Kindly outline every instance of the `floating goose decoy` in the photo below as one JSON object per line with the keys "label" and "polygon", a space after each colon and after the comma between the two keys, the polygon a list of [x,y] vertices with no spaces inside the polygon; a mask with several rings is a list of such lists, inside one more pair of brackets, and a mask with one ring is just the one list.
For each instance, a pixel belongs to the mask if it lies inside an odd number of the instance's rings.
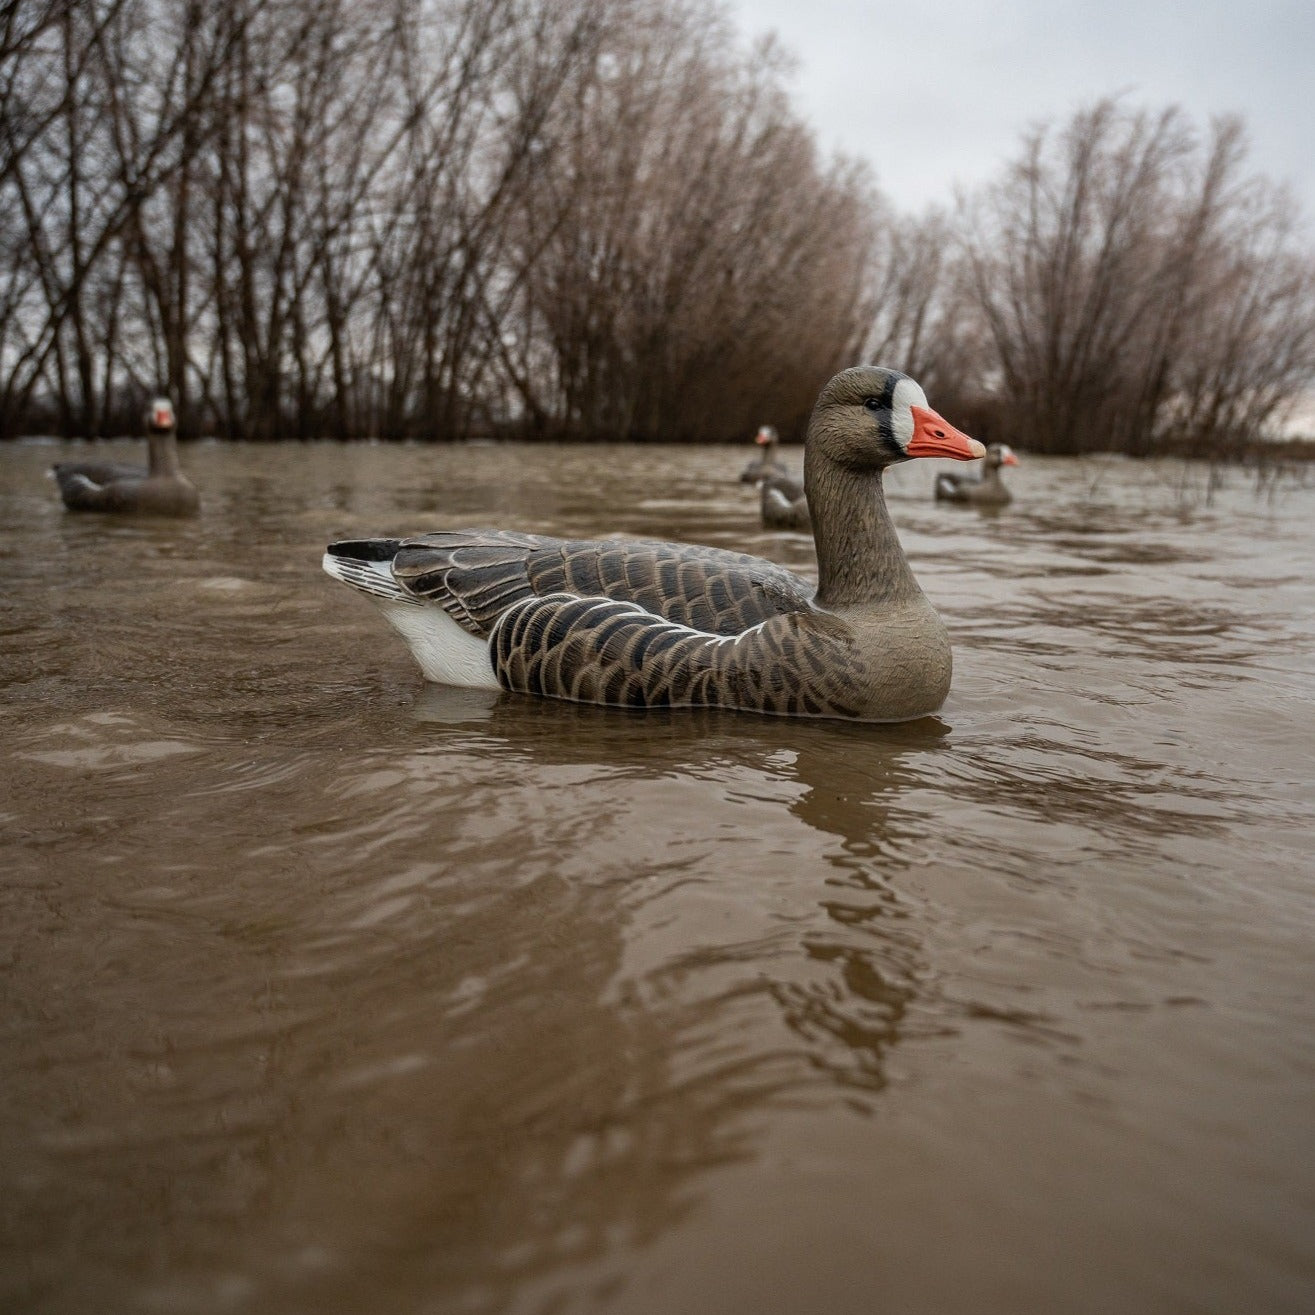
{"label": "floating goose decoy", "polygon": [[758,430],[754,440],[760,449],[758,455],[746,465],[740,476],[740,483],[755,483],[765,477],[773,475],[783,475],[790,477],[787,469],[778,462],[779,434],[775,427],[770,425],[763,425]]}
{"label": "floating goose decoy", "polygon": [[780,714],[897,722],[938,710],[950,688],[951,656],[946,628],[912,575],[884,503],[883,469],[913,457],[979,458],[985,449],[930,410],[921,387],[899,371],[874,366],[845,369],[825,386],[812,413],[805,452],[805,477],[819,566],[817,589],[771,561],[707,547],[656,541],[569,541],[501,530],[451,530],[407,538],[334,542],[322,560],[328,574],[370,595],[407,642],[426,677],[434,682],[522,692],[583,702],[637,707],[716,706]]}
{"label": "floating goose decoy", "polygon": [[762,524],[765,528],[804,531],[811,529],[811,521],[803,482],[786,473],[762,477],[760,481],[760,512]]}
{"label": "floating goose decoy", "polygon": [[761,454],[746,466],[740,477],[741,483],[758,483],[760,487],[760,512],[762,523],[766,528],[808,530],[810,523],[803,481],[777,462],[778,432],[773,426],[763,425],[753,440],[763,448]]}
{"label": "floating goose decoy", "polygon": [[173,406],[167,398],[157,398],[152,403],[147,418],[149,457],[148,468],[97,462],[58,463],[50,469],[68,510],[173,516],[189,516],[198,512],[199,498],[195,486],[183,475],[178,461]]}
{"label": "floating goose decoy", "polygon": [[1007,444],[994,443],[987,447],[983,471],[980,475],[944,472],[937,474],[934,485],[934,499],[981,505],[1004,505],[1010,502],[1012,495],[1000,477],[1000,466],[1005,465],[1018,465],[1018,459]]}

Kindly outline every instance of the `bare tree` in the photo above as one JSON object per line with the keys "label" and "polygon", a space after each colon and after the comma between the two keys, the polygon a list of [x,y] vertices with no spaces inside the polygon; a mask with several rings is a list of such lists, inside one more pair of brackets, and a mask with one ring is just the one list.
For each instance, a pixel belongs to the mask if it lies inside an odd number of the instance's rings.
{"label": "bare tree", "polygon": [[919,217],[896,216],[882,206],[870,297],[872,326],[863,352],[865,359],[894,364],[914,376],[941,404],[959,414],[984,392],[991,358],[981,315],[971,285],[971,273],[961,255],[958,234],[950,217],[936,208]]}
{"label": "bare tree", "polygon": [[1071,451],[1107,448],[1145,455],[1175,426],[1202,424],[1201,441],[1215,437],[1223,415],[1234,432],[1242,414],[1234,401],[1225,405],[1222,359],[1245,364],[1248,426],[1253,435],[1315,372],[1302,300],[1309,258],[1300,254],[1291,217],[1273,204],[1255,202],[1258,184],[1240,176],[1246,152],[1240,125],[1229,119],[1214,124],[1205,147],[1178,110],[1129,112],[1108,99],[1079,114],[1058,134],[1046,127],[1029,134],[1022,157],[970,207],[964,237],[975,296],[988,328],[1017,441],[1038,450]]}
{"label": "bare tree", "polygon": [[1161,216],[1170,208],[1169,179],[1190,153],[1191,142],[1178,113],[1124,115],[1111,100],[1079,114],[1057,138],[1045,127],[1028,136],[1022,157],[975,205],[967,243],[975,290],[991,336],[1018,427],[1017,440],[1034,448],[1076,451],[1095,446],[1114,446],[1128,406],[1127,372],[1146,316],[1158,302],[1163,230]]}
{"label": "bare tree", "polygon": [[800,422],[824,374],[855,351],[864,326],[861,310],[870,240],[871,193],[860,170],[819,164],[811,136],[793,114],[780,84],[780,54],[766,45],[744,59],[717,13],[697,4],[681,7],[636,3],[617,9],[594,64],[551,124],[552,148],[539,171],[523,224],[522,247],[537,253],[525,300],[521,342],[547,337],[551,361],[520,373],[529,411],[559,432],[584,437],[730,437],[769,417],[786,429]]}
{"label": "bare tree", "polygon": [[1226,240],[1216,241],[1201,259],[1197,313],[1179,355],[1160,426],[1161,433],[1185,450],[1237,455],[1279,426],[1315,381],[1315,261],[1299,244],[1299,223],[1291,197],[1255,180],[1232,200]]}
{"label": "bare tree", "polygon": [[[23,222],[27,260],[19,268],[35,275],[23,297],[12,297],[0,407],[0,426],[9,430],[43,382],[59,409],[64,432],[96,433],[102,426],[119,357],[127,279],[136,267],[133,233],[144,205],[179,174],[180,163],[197,144],[195,130],[226,52],[212,47],[204,61],[197,58],[190,24],[184,42],[152,44],[164,30],[149,0],[103,0],[99,3],[60,6],[39,39],[22,46],[15,55],[22,65],[6,82],[22,89],[29,120],[40,125],[35,134],[11,145],[1,186]],[[143,387],[169,381],[157,367]]]}

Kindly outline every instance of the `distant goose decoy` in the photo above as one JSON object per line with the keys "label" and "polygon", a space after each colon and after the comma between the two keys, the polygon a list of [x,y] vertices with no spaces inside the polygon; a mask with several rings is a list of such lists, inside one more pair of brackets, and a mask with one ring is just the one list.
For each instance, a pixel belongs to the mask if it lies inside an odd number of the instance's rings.
{"label": "distant goose decoy", "polygon": [[760,426],[754,441],[762,448],[760,455],[748,464],[741,473],[740,482],[760,484],[760,514],[765,528],[807,530],[811,527],[803,482],[777,461],[778,432],[772,425]]}
{"label": "distant goose decoy", "polygon": [[766,528],[805,531],[811,529],[811,520],[803,482],[786,473],[763,477],[760,481],[760,513],[762,523]]}
{"label": "distant goose decoy", "polygon": [[921,387],[899,371],[866,365],[842,371],[824,387],[812,414],[805,453],[805,478],[819,565],[817,590],[779,565],[746,555],[693,545],[651,541],[568,541],[500,530],[451,530],[409,538],[348,541],[330,544],[322,563],[329,575],[371,596],[409,645],[425,676],[433,681],[635,708],[713,706],[787,715],[897,722],[938,710],[950,688],[951,656],[946,628],[913,577],[885,505],[881,478],[885,467],[915,457],[979,458],[985,449],[929,409]]}
{"label": "distant goose decoy", "polygon": [[175,417],[171,402],[166,397],[153,400],[147,417],[148,439],[148,468],[101,462],[58,463],[50,469],[68,510],[168,516],[191,516],[200,508],[197,489],[181,472],[175,437]]}
{"label": "distant goose decoy", "polygon": [[758,430],[754,440],[760,450],[757,456],[746,465],[740,476],[740,483],[755,483],[767,476],[778,475],[789,477],[789,471],[778,461],[779,434],[775,427],[770,425],[762,425]]}
{"label": "distant goose decoy", "polygon": [[934,499],[979,505],[1004,505],[1012,501],[1012,495],[1001,479],[1000,470],[1001,465],[1018,465],[1018,459],[1007,444],[994,443],[987,447],[982,474],[944,472],[937,474],[934,485]]}

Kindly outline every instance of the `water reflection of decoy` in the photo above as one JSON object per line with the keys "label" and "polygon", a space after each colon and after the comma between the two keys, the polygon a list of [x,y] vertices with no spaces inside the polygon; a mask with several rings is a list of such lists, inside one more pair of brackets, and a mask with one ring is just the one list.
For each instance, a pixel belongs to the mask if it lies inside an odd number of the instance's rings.
{"label": "water reflection of decoy", "polygon": [[819,569],[817,590],[773,562],[706,547],[646,541],[565,541],[510,531],[442,531],[405,540],[381,539],[332,543],[322,561],[328,574],[372,596],[409,645],[424,674],[433,681],[631,707],[718,706],[780,714],[894,721],[924,716],[939,708],[949,689],[952,659],[945,626],[915,581],[885,506],[881,479],[886,466],[921,456],[974,459],[985,449],[929,409],[921,387],[899,371],[873,366],[843,370],[824,387],[812,414],[804,457]]}
{"label": "water reflection of decoy", "polygon": [[[906,723],[874,737],[864,725],[745,718],[724,709],[691,709],[680,715],[648,715],[640,736],[633,717],[597,706],[516,698],[429,684],[410,708],[420,720],[445,724],[449,747],[522,780],[549,779],[560,765],[586,769],[599,832],[573,835],[578,846],[621,834],[632,801],[674,782],[721,797],[715,806],[743,818],[761,851],[782,857],[788,877],[789,924],[754,974],[755,986],[775,1003],[809,1072],[829,1071],[854,1099],[885,1084],[885,1057],[904,1031],[906,1012],[929,976],[922,911],[917,895],[905,901],[899,875],[925,855],[924,816],[908,797],[930,779],[925,760],[951,729],[934,717]],[[717,843],[706,829],[683,850],[682,869],[697,883],[702,872],[720,884],[756,885],[765,874],[750,864],[727,870],[714,855]],[[738,937],[710,942],[699,963],[710,971],[744,953]],[[647,840],[625,850],[634,865]],[[476,710],[472,696],[486,696],[492,703]],[[760,814],[755,805],[771,800],[773,808]],[[744,1075],[737,1072],[732,1085],[740,1091]]]}
{"label": "water reflection of decoy", "polygon": [[181,471],[175,437],[175,417],[171,402],[163,397],[153,400],[147,416],[149,468],[101,462],[57,463],[50,472],[57,482],[64,504],[69,510],[169,516],[188,516],[196,513],[200,504],[197,490]]}
{"label": "water reflection of decoy", "polygon": [[934,499],[978,505],[1004,505],[1010,502],[1012,495],[1001,479],[1000,472],[1001,465],[1018,465],[1018,459],[1007,444],[993,443],[987,449],[981,474],[943,472],[936,476],[934,487]]}
{"label": "water reflection of decoy", "polygon": [[789,804],[789,812],[819,833],[832,835],[841,842],[829,860],[836,867],[867,871],[873,858],[880,858],[890,871],[911,865],[921,836],[919,816],[907,808],[907,796],[925,782],[919,778],[918,758],[945,742],[952,729],[939,718],[929,717],[890,728],[888,733],[874,739],[858,726],[831,725],[799,728],[791,740],[792,755],[777,771],[806,788]]}

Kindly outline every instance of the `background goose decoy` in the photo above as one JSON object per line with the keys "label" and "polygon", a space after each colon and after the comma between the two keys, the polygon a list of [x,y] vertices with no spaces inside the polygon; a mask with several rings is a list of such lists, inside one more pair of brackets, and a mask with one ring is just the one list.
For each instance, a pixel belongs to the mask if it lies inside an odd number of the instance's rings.
{"label": "background goose decoy", "polygon": [[765,425],[760,427],[754,441],[761,446],[760,455],[748,464],[741,473],[740,483],[758,483],[760,490],[760,513],[762,524],[769,529],[808,530],[811,526],[803,481],[777,462],[779,435],[773,426]]}
{"label": "background goose decoy", "polygon": [[1008,445],[996,443],[987,447],[982,474],[944,472],[937,474],[934,485],[934,499],[981,505],[1004,505],[1011,501],[1012,495],[1001,479],[1000,470],[1001,465],[1018,465],[1018,459]]}
{"label": "background goose decoy", "polygon": [[929,409],[921,388],[904,374],[882,367],[857,367],[840,372],[823,389],[812,414],[805,452],[805,479],[819,566],[817,589],[770,561],[706,547],[654,541],[568,541],[501,530],[452,530],[401,539],[347,541],[330,545],[322,563],[328,574],[371,596],[407,642],[426,677],[433,681],[629,707],[717,706],[770,713],[887,721],[912,719],[938,710],[948,691],[952,664],[947,632],[909,568],[885,506],[881,477],[886,466],[919,456],[973,459],[985,450]]}
{"label": "background goose decoy", "polygon": [[64,504],[69,510],[187,517],[197,512],[200,500],[195,486],[181,473],[175,435],[175,417],[171,402],[163,397],[154,400],[147,415],[148,468],[97,462],[57,463],[50,472],[57,482]]}
{"label": "background goose decoy", "polygon": [[763,425],[758,430],[754,440],[759,448],[758,455],[746,465],[740,476],[740,483],[755,483],[767,476],[778,475],[790,477],[788,469],[779,463],[779,434],[775,427],[770,425]]}
{"label": "background goose decoy", "polygon": [[760,481],[760,513],[763,526],[770,529],[807,531],[812,528],[806,494],[802,481],[788,474],[777,474],[764,476]]}

